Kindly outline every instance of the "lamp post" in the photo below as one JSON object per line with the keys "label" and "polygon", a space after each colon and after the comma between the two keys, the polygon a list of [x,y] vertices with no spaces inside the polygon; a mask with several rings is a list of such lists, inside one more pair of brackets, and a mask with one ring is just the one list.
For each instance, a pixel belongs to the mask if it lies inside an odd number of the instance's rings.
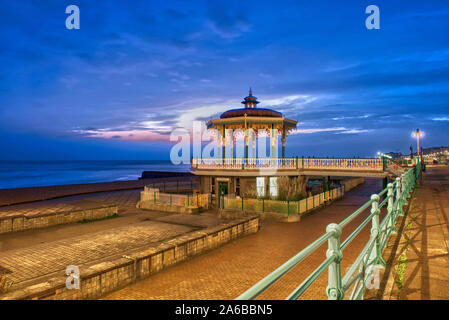
{"label": "lamp post", "polygon": [[418,127],[414,133],[413,131],[413,138],[414,136],[417,140],[417,154],[419,158],[420,153],[419,140],[421,136],[422,138],[424,134],[421,130],[420,132]]}

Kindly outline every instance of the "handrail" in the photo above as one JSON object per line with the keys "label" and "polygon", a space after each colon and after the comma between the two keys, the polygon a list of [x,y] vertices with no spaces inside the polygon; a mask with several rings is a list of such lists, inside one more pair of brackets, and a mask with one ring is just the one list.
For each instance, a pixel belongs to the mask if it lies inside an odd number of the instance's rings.
{"label": "handrail", "polygon": [[298,170],[315,170],[319,169],[332,170],[345,170],[358,171],[356,170],[383,172],[385,168],[384,160],[377,158],[306,158],[302,157],[288,158],[220,158],[192,158],[192,169],[198,170],[205,169],[245,170],[261,169]]}
{"label": "handrail", "polygon": [[325,233],[319,238],[285,263],[278,268],[251,288],[237,298],[237,300],[246,300],[255,298],[272,284],[286,273],[292,268],[308,256],[313,252],[331,237],[331,233]]}
{"label": "handrail", "polygon": [[[390,235],[396,231],[395,226],[398,217],[404,215],[403,208],[411,194],[421,171],[421,164],[419,163],[404,173],[380,192],[372,195],[368,201],[338,224],[332,223],[327,226],[326,232],[297,254],[239,296],[236,300],[254,299],[268,288],[285,274],[311,254],[326,241],[328,241],[327,257],[286,299],[298,299],[324,271],[328,268],[328,284],[326,291],[329,299],[343,299],[347,290],[354,286],[348,299],[362,299],[367,282],[374,273],[374,268],[385,268],[385,262],[382,257],[382,252],[386,245]],[[353,240],[368,223],[372,221],[370,237],[362,250],[344,276],[342,278],[340,263],[343,257],[342,252]],[[342,229],[346,226],[369,207],[371,207],[370,213],[341,244],[340,240]],[[387,212],[379,223],[380,209],[387,204]],[[385,196],[384,200],[380,202],[381,196]]]}

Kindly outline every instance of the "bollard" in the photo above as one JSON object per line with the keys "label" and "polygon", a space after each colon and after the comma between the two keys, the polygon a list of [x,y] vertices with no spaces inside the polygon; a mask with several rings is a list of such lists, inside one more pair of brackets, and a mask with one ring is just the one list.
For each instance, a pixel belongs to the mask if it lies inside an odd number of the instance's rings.
{"label": "bollard", "polygon": [[342,287],[341,268],[340,263],[343,257],[343,255],[340,249],[340,244],[341,228],[338,224],[332,223],[326,227],[326,232],[332,233],[332,237],[328,241],[328,249],[326,253],[326,257],[329,258],[333,255],[335,257],[333,262],[329,265],[328,270],[328,285],[326,289],[327,294],[329,300],[342,300],[344,297],[344,292]]}
{"label": "bollard", "polygon": [[379,216],[380,211],[379,206],[379,197],[376,193],[371,196],[372,203],[371,214],[373,214],[372,221],[371,233],[371,237],[375,237],[375,243],[372,249],[370,256],[371,261],[375,260],[374,267],[385,268],[386,264],[381,255],[380,246],[380,239]]}

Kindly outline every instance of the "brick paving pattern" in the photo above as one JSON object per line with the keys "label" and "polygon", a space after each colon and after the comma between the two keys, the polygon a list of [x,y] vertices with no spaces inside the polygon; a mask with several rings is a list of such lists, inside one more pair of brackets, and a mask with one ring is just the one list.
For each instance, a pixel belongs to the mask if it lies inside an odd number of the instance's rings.
{"label": "brick paving pattern", "polygon": [[[181,263],[130,286],[105,296],[104,299],[231,299],[235,298],[301,250],[325,232],[326,225],[332,222],[339,222],[368,200],[371,194],[381,190],[382,182],[378,179],[366,179],[366,183],[349,192],[344,199],[303,218],[299,223],[288,223],[262,222],[261,230],[257,233],[238,240],[188,261]],[[327,245],[323,245],[320,249],[289,272],[276,284],[259,297],[263,299],[283,299],[311,273],[325,258],[325,253]],[[343,251],[342,271],[350,266],[362,249],[369,236],[369,228],[365,228],[357,238]],[[327,284],[327,272],[325,272],[306,293],[302,298],[307,299],[326,299],[325,288]],[[356,219],[344,229],[342,240],[370,213],[366,212]]]}
{"label": "brick paving pattern", "polygon": [[23,281],[51,274],[58,271],[63,270],[69,265],[75,265],[79,266],[85,263],[90,263],[114,257],[144,246],[149,247],[167,239],[195,230],[191,227],[152,221],[145,221],[137,224],[119,227],[108,230],[36,245],[18,249],[0,252],[0,260],[2,267],[9,269],[12,272],[9,277],[16,285]]}
{"label": "brick paving pattern", "polygon": [[[384,298],[404,300],[416,300],[449,299],[449,178],[449,166],[428,168],[423,175],[422,183],[417,189],[409,212],[406,217],[405,225],[410,227],[402,234],[394,262],[396,268],[400,255],[406,256],[405,269],[401,289],[396,282],[390,292],[386,292]],[[389,281],[399,279],[395,271]]]}
{"label": "brick paving pattern", "polygon": [[46,212],[113,204],[118,205],[120,217],[86,224],[71,224],[55,226],[37,230],[30,230],[0,235],[0,269],[8,271],[9,279],[13,281],[15,287],[23,285],[40,277],[47,276],[65,269],[69,265],[81,265],[109,259],[129,253],[143,247],[155,246],[162,242],[198,229],[218,224],[222,221],[209,213],[199,216],[187,216],[168,213],[142,210],[135,207],[141,190],[126,190],[83,195],[79,195],[31,203],[13,205],[1,208],[0,213],[5,215],[12,214],[38,215]]}

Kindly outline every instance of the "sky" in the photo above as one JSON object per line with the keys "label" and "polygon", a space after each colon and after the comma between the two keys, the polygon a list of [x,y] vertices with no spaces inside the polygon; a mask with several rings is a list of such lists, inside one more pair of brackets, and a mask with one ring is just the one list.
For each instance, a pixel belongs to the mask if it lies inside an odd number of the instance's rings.
{"label": "sky", "polygon": [[[170,133],[177,128],[191,128],[193,120],[208,120],[229,109],[239,108],[250,86],[260,102],[259,106],[280,111],[288,118],[298,120],[298,130],[287,138],[286,156],[351,156],[372,157],[378,152],[400,151],[406,153],[415,142],[410,133],[418,128],[426,133],[420,144],[425,147],[449,145],[449,1],[437,1],[299,1],[152,1],[17,0],[0,2],[0,160],[89,160],[168,159],[173,143],[169,141]],[[365,25],[367,5],[376,4],[380,10],[380,29],[368,30]],[[80,29],[67,30],[65,8],[73,4],[80,8]]]}

